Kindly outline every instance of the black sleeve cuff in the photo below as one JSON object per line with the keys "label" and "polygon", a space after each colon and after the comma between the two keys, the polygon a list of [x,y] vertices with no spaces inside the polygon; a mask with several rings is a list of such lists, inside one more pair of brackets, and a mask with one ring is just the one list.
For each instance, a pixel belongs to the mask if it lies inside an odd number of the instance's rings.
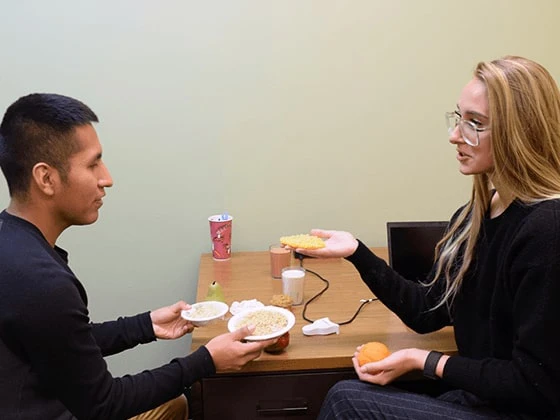
{"label": "black sleeve cuff", "polygon": [[369,274],[384,273],[388,268],[387,263],[381,258],[376,255],[364,244],[358,239],[358,247],[354,253],[345,258],[354,265],[363,278]]}
{"label": "black sleeve cuff", "polygon": [[183,373],[183,386],[188,387],[202,378],[214,375],[217,372],[212,358],[209,352],[205,346],[202,346],[186,357],[178,358],[173,360],[181,365]]}

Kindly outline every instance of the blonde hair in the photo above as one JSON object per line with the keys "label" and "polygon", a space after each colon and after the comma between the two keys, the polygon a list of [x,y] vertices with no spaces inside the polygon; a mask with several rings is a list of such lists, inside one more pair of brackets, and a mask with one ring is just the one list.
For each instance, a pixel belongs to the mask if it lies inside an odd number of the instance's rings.
{"label": "blonde hair", "polygon": [[436,247],[436,275],[427,285],[432,285],[443,275],[446,281],[445,292],[436,307],[444,305],[451,306],[471,265],[482,222],[490,204],[492,193],[491,179],[512,194],[513,199],[529,204],[560,197],[560,92],[556,83],[547,70],[536,62],[520,57],[508,56],[489,62],[478,63],[473,75],[486,85],[489,108],[490,135],[494,166],[493,174],[474,174],[471,199],[460,212],[446,234]]}

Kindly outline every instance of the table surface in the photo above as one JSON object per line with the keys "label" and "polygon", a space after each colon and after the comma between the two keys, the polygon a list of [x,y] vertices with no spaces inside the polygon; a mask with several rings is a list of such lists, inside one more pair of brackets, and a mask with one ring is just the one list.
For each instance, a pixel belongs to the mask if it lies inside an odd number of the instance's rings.
{"label": "table surface", "polygon": [[[290,332],[290,343],[283,353],[273,355],[264,353],[257,359],[247,364],[240,372],[273,372],[348,368],[352,367],[351,358],[357,346],[370,341],[384,342],[392,352],[405,348],[415,347],[429,350],[433,349],[452,354],[457,351],[452,326],[433,333],[420,335],[407,328],[398,317],[377,300],[364,306],[356,318],[349,324],[340,326],[340,333],[324,336],[305,336],[302,332],[302,326],[310,324],[302,318],[303,305],[292,307],[297,321]],[[282,294],[282,281],[271,277],[268,251],[258,252],[237,252],[227,261],[213,261],[211,254],[202,254],[200,262],[197,295],[197,301],[205,300],[209,284],[213,281],[218,281],[222,287],[227,304],[237,301],[256,299],[268,305],[273,294]],[[359,307],[360,300],[375,297],[363,282],[352,264],[343,259],[317,259],[307,258],[302,261],[304,267],[321,275],[329,281],[330,287],[324,294],[307,306],[306,317],[313,320],[326,317],[337,324],[350,319]],[[207,326],[196,328],[192,335],[192,351],[198,348],[214,337],[227,331],[227,319],[232,316],[228,313],[225,320],[219,320]],[[308,271],[305,280],[305,302],[325,287],[325,283]],[[387,260],[387,248],[370,248],[379,256]],[[292,264],[299,265],[299,259]]]}

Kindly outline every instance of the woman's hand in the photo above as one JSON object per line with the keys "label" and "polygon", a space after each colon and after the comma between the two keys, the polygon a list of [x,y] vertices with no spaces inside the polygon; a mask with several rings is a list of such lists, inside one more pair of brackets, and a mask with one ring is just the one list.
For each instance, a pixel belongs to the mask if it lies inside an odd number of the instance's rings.
{"label": "woman's hand", "polygon": [[326,258],[331,257],[347,257],[353,254],[356,250],[358,246],[358,242],[353,235],[347,232],[330,230],[313,229],[309,234],[323,238],[326,246],[323,248],[313,250],[300,248],[296,249],[296,252],[313,257],[322,257]]}
{"label": "woman's hand", "polygon": [[386,385],[392,382],[399,377],[408,372],[415,370],[422,370],[429,351],[412,348],[400,350],[393,353],[380,361],[376,362],[367,363],[360,367],[357,358],[360,347],[359,346],[352,360],[355,370],[360,380],[380,385]]}
{"label": "woman's hand", "polygon": [[175,304],[152,311],[150,314],[155,335],[159,339],[175,339],[193,331],[194,327],[192,323],[181,317],[181,311],[186,310],[192,307],[183,301],[180,301]]}

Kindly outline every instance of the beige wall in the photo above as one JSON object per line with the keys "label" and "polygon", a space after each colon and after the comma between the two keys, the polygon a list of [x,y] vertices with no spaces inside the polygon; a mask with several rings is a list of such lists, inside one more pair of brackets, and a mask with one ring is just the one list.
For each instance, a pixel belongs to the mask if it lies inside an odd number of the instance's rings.
{"label": "beige wall", "polygon": [[[163,306],[180,298],[194,300],[199,254],[209,251],[207,216],[227,210],[235,217],[233,251],[262,250],[281,235],[305,232],[314,227],[350,230],[372,246],[386,244],[385,223],[390,220],[444,220],[469,197],[470,180],[458,174],[453,148],[447,142],[443,112],[453,109],[461,88],[469,79],[476,62],[508,54],[524,55],[542,63],[560,80],[560,57],[557,53],[559,2],[552,0],[531,1],[506,0],[459,2],[430,0],[280,1],[245,0],[225,1],[101,1],[85,3],[66,0],[48,1],[2,2],[0,104],[2,111],[18,97],[34,91],[64,93],[88,103],[102,119],[97,127],[115,184],[109,192],[96,225],[70,229],[61,236],[60,245],[70,250],[71,266],[89,290],[92,319],[101,320]],[[189,339],[148,345],[109,359],[111,369],[117,374],[157,365],[188,351]],[[5,208],[9,199],[5,183],[0,183],[0,206]]]}

